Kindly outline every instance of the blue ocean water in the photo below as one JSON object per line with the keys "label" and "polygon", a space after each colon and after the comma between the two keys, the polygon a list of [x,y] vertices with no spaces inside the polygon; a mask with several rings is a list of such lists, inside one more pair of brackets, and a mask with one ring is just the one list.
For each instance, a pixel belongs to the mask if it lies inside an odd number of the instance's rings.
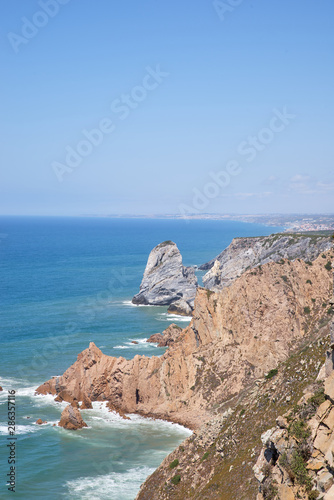
{"label": "blue ocean water", "polygon": [[[171,321],[185,327],[190,319],[167,315],[167,307],[140,307],[131,305],[131,298],[138,290],[149,252],[156,244],[169,239],[176,242],[182,254],[184,265],[199,265],[213,258],[229,244],[233,237],[271,234],[282,229],[238,222],[202,220],[186,222],[182,220],[31,217],[0,217],[0,334],[1,348],[0,385],[4,390],[0,395],[0,498],[11,498],[6,484],[9,465],[7,406],[8,390],[16,390],[16,499],[99,499],[131,500],[135,498],[140,485],[171,450],[190,434],[189,430],[177,425],[132,415],[129,422],[107,411],[102,403],[94,403],[94,409],[81,412],[89,428],[74,432],[68,432],[56,426],[65,404],[55,403],[50,396],[34,396],[35,388],[50,377],[62,374],[76,359],[77,355],[93,341],[106,354],[131,359],[135,354],[160,355],[165,351],[145,342],[151,334],[163,331]],[[44,426],[35,425],[37,418],[48,421]]]}

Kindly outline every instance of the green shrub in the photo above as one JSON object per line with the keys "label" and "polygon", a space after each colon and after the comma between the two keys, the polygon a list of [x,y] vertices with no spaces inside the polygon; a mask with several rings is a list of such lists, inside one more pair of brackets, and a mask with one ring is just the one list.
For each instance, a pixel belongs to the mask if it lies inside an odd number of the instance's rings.
{"label": "green shrub", "polygon": [[208,450],[207,453],[206,451],[201,460],[202,461],[203,461],[208,458],[208,457],[210,453]]}
{"label": "green shrub", "polygon": [[282,275],[281,277],[284,282],[287,282],[288,281],[288,277],[286,275]]}
{"label": "green shrub", "polygon": [[308,284],[312,284],[312,282],[309,278],[306,282]]}
{"label": "green shrub", "polygon": [[310,314],[311,311],[309,306],[305,306],[307,307],[304,307],[304,313],[306,314]]}
{"label": "green shrub", "polygon": [[269,476],[268,478],[266,478],[262,485],[261,489],[263,497],[266,500],[273,500],[277,499],[278,491],[278,489],[276,485],[277,484],[274,480],[273,482]]}
{"label": "green shrub", "polygon": [[182,477],[178,474],[179,475],[175,475],[171,480],[171,482],[175,485],[176,485],[180,482],[181,478]]}
{"label": "green shrub", "polygon": [[265,377],[266,379],[270,379],[277,375],[278,373],[278,369],[272,369],[272,371],[271,369]]}
{"label": "green shrub", "polygon": [[320,493],[316,490],[313,490],[308,493],[308,500],[314,500],[318,499]]}
{"label": "green shrub", "polygon": [[328,261],[325,266],[326,270],[330,271],[331,269],[332,271],[332,265],[330,261]]}
{"label": "green shrub", "polygon": [[311,433],[310,429],[304,420],[300,419],[293,422],[289,427],[289,433],[295,437],[299,440],[305,440],[309,437],[310,437]]}
{"label": "green shrub", "polygon": [[305,461],[298,451],[295,451],[292,456],[290,467],[296,481],[300,484],[305,486],[307,490],[311,490],[312,486],[312,480],[307,470]]}
{"label": "green shrub", "polygon": [[178,466],[179,465],[179,461],[180,460],[176,459],[172,461],[169,466],[170,468],[171,469],[172,469]]}

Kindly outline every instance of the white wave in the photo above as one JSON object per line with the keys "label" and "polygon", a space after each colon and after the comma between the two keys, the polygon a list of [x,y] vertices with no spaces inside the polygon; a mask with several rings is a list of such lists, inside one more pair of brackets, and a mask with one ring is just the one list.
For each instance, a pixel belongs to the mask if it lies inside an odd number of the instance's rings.
{"label": "white wave", "polygon": [[89,410],[80,410],[84,416],[84,420],[93,427],[109,427],[121,429],[129,429],[133,428],[136,430],[140,428],[147,427],[159,433],[159,434],[163,433],[170,436],[171,431],[175,436],[175,433],[180,435],[185,438],[191,435],[192,431],[182,425],[158,419],[149,418],[134,414],[127,414],[130,420],[123,419],[118,413],[109,411],[107,407],[107,402],[92,402],[93,409]]}
{"label": "white wave", "polygon": [[[16,425],[15,428],[15,435],[20,435],[37,432],[40,426],[36,425]],[[0,435],[4,436],[8,436],[8,427],[5,425],[0,425]]]}
{"label": "white wave", "polygon": [[25,379],[19,379],[12,378],[0,377],[0,385],[5,390],[3,391],[9,390],[13,390],[13,389],[17,390],[18,387],[27,386],[32,383]]}
{"label": "white wave", "polygon": [[157,319],[160,321],[167,321],[186,322],[190,322],[192,318],[191,316],[182,316],[174,314],[164,313],[162,313],[158,315]]}
{"label": "white wave", "polygon": [[157,306],[149,304],[133,304],[132,301],[128,300],[124,301],[122,301],[122,304],[127,306],[136,307],[149,307],[153,308],[158,307],[164,307],[162,306]]}
{"label": "white wave", "polygon": [[[132,338],[128,339],[132,342],[133,341],[137,342],[139,344],[147,345],[147,342],[148,338],[140,339],[130,339]],[[135,345],[135,344],[131,344],[134,345]]]}
{"label": "white wave", "polygon": [[145,339],[128,339],[131,341],[127,342],[126,342],[122,345],[118,345],[113,347],[113,349],[127,349],[134,348],[132,349],[140,348],[140,349],[144,348],[157,347],[156,343],[147,342],[147,338],[143,338]]}
{"label": "white wave", "polygon": [[[105,475],[90,477],[84,477],[73,480],[66,483],[68,490],[67,498],[74,500],[120,500],[133,500],[137,493],[141,485],[149,475],[153,473],[154,469],[147,467],[139,467],[130,469],[123,473],[112,472]],[[110,469],[112,469],[112,463],[110,463]]]}

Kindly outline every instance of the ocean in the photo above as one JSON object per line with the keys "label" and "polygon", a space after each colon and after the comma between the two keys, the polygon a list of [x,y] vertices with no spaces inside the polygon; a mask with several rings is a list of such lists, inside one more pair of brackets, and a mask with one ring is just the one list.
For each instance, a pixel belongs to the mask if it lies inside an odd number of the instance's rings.
{"label": "ocean", "polygon": [[[55,426],[66,403],[55,403],[52,396],[34,396],[36,387],[53,376],[62,374],[76,359],[77,355],[93,341],[105,354],[132,359],[136,354],[163,355],[164,349],[145,342],[152,333],[162,332],[172,321],[185,328],[191,319],[167,314],[167,307],[133,306],[130,299],[138,291],[149,253],[154,246],[165,240],[174,240],[181,252],[185,266],[199,265],[213,258],[225,248],[235,236],[267,235],[283,229],[233,221],[144,219],[29,217],[0,217],[0,310],[1,346],[0,385],[4,389],[0,394],[0,499],[14,498],[7,483],[10,466],[8,462],[11,448],[15,455],[15,499],[32,499],[54,500],[58,499],[134,500],[141,484],[173,449],[192,433],[179,425],[132,415],[130,420],[125,420],[106,409],[103,403],[94,403],[94,409],[81,412],[89,428],[73,432]],[[8,435],[8,391],[15,391],[15,436]],[[39,417],[48,423],[40,426],[35,423]],[[204,273],[197,271],[199,280]]]}

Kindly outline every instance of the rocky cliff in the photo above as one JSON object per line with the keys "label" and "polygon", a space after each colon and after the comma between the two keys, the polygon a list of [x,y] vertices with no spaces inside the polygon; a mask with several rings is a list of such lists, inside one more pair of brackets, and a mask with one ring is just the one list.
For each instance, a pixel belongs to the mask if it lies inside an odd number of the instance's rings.
{"label": "rocky cliff", "polygon": [[166,241],[156,246],[150,253],[141,284],[139,293],[134,296],[132,300],[133,304],[158,305],[174,305],[174,312],[180,312],[186,314],[191,314],[198,284],[193,267],[183,267],[181,255],[175,243],[170,241]]}
{"label": "rocky cliff", "polygon": [[276,426],[263,433],[261,437],[263,447],[256,463],[253,468],[256,477],[259,483],[259,492],[256,500],[314,500],[318,498],[325,500],[334,500],[334,321],[332,321],[330,331],[329,348],[326,354],[326,360],[317,377],[317,386],[309,387],[299,401],[287,412],[276,419]]}
{"label": "rocky cliff", "polygon": [[50,393],[70,402],[75,398],[80,401],[87,397],[91,400],[107,400],[122,411],[139,413],[173,420],[195,428],[205,421],[218,415],[227,400],[234,397],[265,373],[287,358],[325,316],[332,292],[331,272],[327,265],[330,257],[329,253],[311,263],[285,260],[280,263],[269,263],[255,270],[246,272],[229,287],[216,293],[203,289],[198,289],[193,317],[189,326],[179,334],[177,339],[161,357],[136,356],[131,360],[104,355],[93,343],[79,355],[77,360],[62,376],[50,380],[38,388],[39,393]]}
{"label": "rocky cliff", "polygon": [[271,261],[278,262],[282,259],[294,260],[297,258],[301,258],[306,261],[312,261],[322,253],[328,251],[331,247],[331,240],[330,235],[314,234],[283,233],[261,237],[235,238],[228,247],[214,259],[207,263],[199,267],[203,270],[209,270],[207,274],[203,277],[203,283],[206,288],[218,289],[229,285],[235,279],[248,269],[265,264]]}

